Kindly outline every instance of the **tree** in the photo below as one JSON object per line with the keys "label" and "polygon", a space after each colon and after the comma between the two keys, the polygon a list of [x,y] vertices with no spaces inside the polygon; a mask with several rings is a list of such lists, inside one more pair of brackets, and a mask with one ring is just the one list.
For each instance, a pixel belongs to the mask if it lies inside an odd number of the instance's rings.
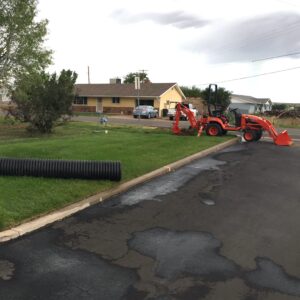
{"label": "tree", "polygon": [[50,64],[51,60],[50,57],[52,52],[43,48],[43,44],[47,31],[46,27],[48,22],[47,20],[36,21],[37,11],[37,0],[1,0],[0,3],[0,85],[5,85],[11,78],[15,78],[25,73],[29,73],[41,71]]}
{"label": "tree", "polygon": [[51,133],[56,121],[65,115],[72,115],[72,103],[75,97],[74,90],[74,85],[77,78],[77,74],[69,70],[63,70],[59,76],[55,73],[51,75],[44,72],[24,76],[16,81],[12,96],[12,101],[17,107],[9,112],[17,119],[21,121],[29,122],[31,128],[36,129],[42,133]]}
{"label": "tree", "polygon": [[127,84],[130,83],[134,83],[135,81],[135,77],[139,76],[142,83],[146,83],[150,82],[149,77],[148,79],[148,74],[145,72],[130,72],[132,73],[128,73],[124,78],[124,79],[123,83]]}
{"label": "tree", "polygon": [[194,97],[196,98],[201,97],[201,90],[195,86],[190,87],[192,88],[186,86],[182,86],[180,87],[182,91],[186,97]]}
{"label": "tree", "polygon": [[288,107],[288,105],[284,103],[273,103],[272,108],[273,111],[280,110],[286,110]]}
{"label": "tree", "polygon": [[[231,102],[230,99],[232,92],[226,90],[225,88],[219,87],[217,91],[217,97],[215,97],[215,92],[213,89],[212,92],[213,92],[211,96],[211,102],[210,104],[212,105],[221,107],[224,112]],[[206,102],[208,105],[209,95],[209,88],[207,88],[201,92],[201,96]]]}

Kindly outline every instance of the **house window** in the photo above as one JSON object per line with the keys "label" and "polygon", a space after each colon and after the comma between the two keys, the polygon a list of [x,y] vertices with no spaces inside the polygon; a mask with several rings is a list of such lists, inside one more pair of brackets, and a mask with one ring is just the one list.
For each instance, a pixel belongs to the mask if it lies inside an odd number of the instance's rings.
{"label": "house window", "polygon": [[74,98],[73,104],[82,105],[87,105],[87,97],[75,97],[75,100]]}
{"label": "house window", "polygon": [[112,97],[112,103],[113,103],[117,104],[120,103],[120,98],[118,97]]}

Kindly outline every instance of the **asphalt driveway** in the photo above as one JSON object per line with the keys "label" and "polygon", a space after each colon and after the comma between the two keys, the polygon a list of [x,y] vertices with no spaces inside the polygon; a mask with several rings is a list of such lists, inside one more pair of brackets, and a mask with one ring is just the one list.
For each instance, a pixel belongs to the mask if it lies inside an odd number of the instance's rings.
{"label": "asphalt driveway", "polygon": [[278,147],[267,141],[255,143],[243,143],[227,149],[220,153],[199,160],[170,174],[160,177],[110,200],[90,208],[69,218],[17,240],[0,245],[0,299],[131,299],[182,299],[186,300],[207,299],[279,300],[300,298],[300,184],[300,144],[296,143],[293,147]]}

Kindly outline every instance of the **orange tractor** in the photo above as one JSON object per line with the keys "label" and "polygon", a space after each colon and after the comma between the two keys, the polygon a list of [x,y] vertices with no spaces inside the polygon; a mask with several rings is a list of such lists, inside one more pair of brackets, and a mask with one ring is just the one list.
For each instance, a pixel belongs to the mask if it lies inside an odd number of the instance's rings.
{"label": "orange tractor", "polygon": [[[175,121],[173,124],[173,134],[180,134],[184,132],[179,127],[179,121],[182,112],[187,116],[190,123],[190,130],[198,132],[199,137],[204,129],[207,135],[212,136],[220,136],[225,134],[229,131],[242,131],[244,139],[248,142],[257,141],[262,137],[263,131],[267,131],[270,136],[276,145],[289,146],[292,144],[292,140],[286,130],[280,133],[272,126],[271,122],[263,118],[257,116],[245,114],[239,114],[236,109],[229,110],[234,113],[235,119],[235,124],[233,125],[229,124],[228,118],[222,114],[222,109],[218,109],[215,104],[213,112],[211,108],[212,93],[217,98],[217,85],[213,84],[209,85],[208,115],[201,115],[199,119],[197,120],[192,112],[184,104],[180,103],[177,104],[176,109]],[[212,90],[214,86],[214,93]]]}

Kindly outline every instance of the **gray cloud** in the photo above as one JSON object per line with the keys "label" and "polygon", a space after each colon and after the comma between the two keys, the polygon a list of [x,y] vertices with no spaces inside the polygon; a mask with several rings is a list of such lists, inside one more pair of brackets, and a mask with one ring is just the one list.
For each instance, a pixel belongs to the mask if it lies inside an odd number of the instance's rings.
{"label": "gray cloud", "polygon": [[168,13],[155,13],[153,12],[137,14],[132,14],[125,10],[118,10],[113,12],[112,16],[122,23],[136,23],[144,21],[151,21],[158,24],[165,25],[171,25],[180,29],[191,28],[191,27],[195,28],[199,28],[205,26],[210,22],[206,20],[195,16],[194,16],[183,11],[176,11]]}
{"label": "gray cloud", "polygon": [[278,13],[230,23],[216,24],[211,29],[209,35],[204,36],[199,36],[197,40],[186,47],[190,50],[205,54],[210,62],[214,63],[237,62],[250,61],[262,58],[280,55],[288,53],[300,51],[300,15],[295,13],[287,13]]}

